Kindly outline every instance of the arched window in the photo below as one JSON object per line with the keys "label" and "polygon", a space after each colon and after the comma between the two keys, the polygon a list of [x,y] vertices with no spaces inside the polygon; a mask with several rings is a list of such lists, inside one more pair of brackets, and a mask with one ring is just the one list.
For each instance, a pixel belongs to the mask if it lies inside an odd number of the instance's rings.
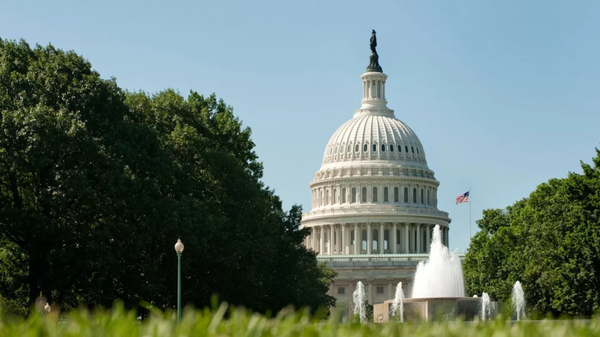
{"label": "arched window", "polygon": [[425,190],[421,189],[421,195],[420,193],[421,199],[421,204],[424,204],[424,191]]}
{"label": "arched window", "polygon": [[404,202],[407,203],[409,202],[409,199],[408,188],[404,188]]}
{"label": "arched window", "polygon": [[419,152],[419,148],[417,146],[417,150],[416,148],[417,152],[417,154],[421,154]]}
{"label": "arched window", "polygon": [[359,150],[359,144],[356,144],[355,147],[355,152],[358,152]]}
{"label": "arched window", "polygon": [[347,152],[350,153],[351,151],[351,145],[348,145],[347,148]]}
{"label": "arched window", "polygon": [[373,229],[372,232],[373,233],[372,240],[372,251],[377,251],[378,249],[378,242],[379,234],[377,229]]}
{"label": "arched window", "polygon": [[366,203],[367,201],[367,191],[366,187],[363,187],[362,190],[361,202]]}
{"label": "arched window", "polygon": [[417,203],[417,192],[416,188],[413,188],[413,203]]}
{"label": "arched window", "polygon": [[401,231],[398,229],[396,232],[396,244],[400,244],[401,242]]}
{"label": "arched window", "polygon": [[385,152],[386,148],[385,144],[381,144],[381,151],[384,152]]}
{"label": "arched window", "polygon": [[367,250],[367,232],[366,230],[362,230],[361,233],[361,250]]}
{"label": "arched window", "polygon": [[415,147],[411,146],[411,150],[413,154],[415,153],[414,148]]}
{"label": "arched window", "polygon": [[337,189],[334,189],[333,192],[333,204],[336,204],[337,202]]}
{"label": "arched window", "polygon": [[343,154],[344,153],[344,149],[345,147],[343,144],[340,148],[340,153]]}
{"label": "arched window", "polygon": [[405,149],[407,153],[409,152],[408,147],[409,146],[405,146]]}
{"label": "arched window", "polygon": [[375,144],[372,145],[372,150],[373,152],[377,152],[377,145]]}
{"label": "arched window", "polygon": [[351,203],[355,203],[356,201],[356,188],[352,188]]}
{"label": "arched window", "polygon": [[390,145],[389,148],[390,152],[393,152],[394,150],[394,149],[393,145]]}
{"label": "arched window", "polygon": [[402,150],[401,145],[397,145],[398,149],[398,152],[402,152],[400,151]]}
{"label": "arched window", "polygon": [[399,191],[398,187],[395,187],[394,190],[394,202],[399,202]]}
{"label": "arched window", "polygon": [[363,146],[363,152],[367,152],[368,150],[368,146],[369,145],[365,144]]}
{"label": "arched window", "polygon": [[388,197],[388,187],[384,187],[384,194],[383,198],[384,198],[383,202],[389,202]]}
{"label": "arched window", "polygon": [[427,190],[427,204],[430,205],[430,190]]}
{"label": "arched window", "polygon": [[342,203],[346,203],[346,188],[343,188],[342,190],[341,201]]}
{"label": "arched window", "polygon": [[372,200],[373,202],[377,202],[378,201],[377,198],[378,190],[377,192],[377,187],[373,187],[372,193],[373,192],[372,196]]}

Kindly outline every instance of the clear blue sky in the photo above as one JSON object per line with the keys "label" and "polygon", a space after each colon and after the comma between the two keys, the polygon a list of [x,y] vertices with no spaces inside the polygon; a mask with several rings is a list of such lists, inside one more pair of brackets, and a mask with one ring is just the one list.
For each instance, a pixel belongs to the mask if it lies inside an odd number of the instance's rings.
{"label": "clear blue sky", "polygon": [[287,209],[296,202],[309,210],[311,193],[308,185],[321,164],[324,148],[331,134],[359,108],[362,92],[360,76],[368,64],[370,32],[372,28],[378,31],[378,50],[383,71],[389,76],[386,91],[390,108],[420,136],[430,165],[440,183],[439,208],[449,212],[452,219],[450,247],[464,251],[468,245],[469,205],[454,206],[454,197],[472,188],[473,230],[484,208],[503,208],[528,195],[539,184],[553,177],[565,177],[569,171],[581,172],[579,160],[589,162],[600,141],[600,1],[349,1],[9,1],[0,1],[0,38],[25,39],[31,44],[50,44],[82,54],[104,78],[115,76],[121,88],[154,92],[171,87],[186,95],[191,89],[206,95],[214,92],[232,106],[237,116],[252,129],[257,152],[265,167],[264,181],[281,196]]}

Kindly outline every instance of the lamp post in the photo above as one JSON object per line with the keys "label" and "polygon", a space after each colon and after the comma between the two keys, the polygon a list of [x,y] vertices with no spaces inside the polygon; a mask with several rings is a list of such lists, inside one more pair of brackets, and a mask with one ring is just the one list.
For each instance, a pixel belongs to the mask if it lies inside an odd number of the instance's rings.
{"label": "lamp post", "polygon": [[178,274],[177,307],[177,323],[180,323],[181,319],[181,256],[184,249],[184,246],[180,239],[178,239],[174,247],[177,254],[178,260]]}

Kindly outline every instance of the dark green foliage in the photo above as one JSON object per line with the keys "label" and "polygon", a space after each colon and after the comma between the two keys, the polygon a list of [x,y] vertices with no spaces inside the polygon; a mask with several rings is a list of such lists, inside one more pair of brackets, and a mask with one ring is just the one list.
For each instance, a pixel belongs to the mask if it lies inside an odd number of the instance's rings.
{"label": "dark green foliage", "polygon": [[161,308],[173,307],[176,300],[176,257],[173,246],[178,237],[186,244],[182,260],[184,303],[206,306],[214,293],[221,299],[259,311],[278,310],[287,305],[319,307],[330,305],[333,300],[325,294],[333,278],[331,270],[318,265],[314,254],[303,247],[302,242],[307,233],[299,228],[301,209],[295,206],[289,213],[283,212],[279,198],[261,184],[262,166],[254,152],[249,129],[244,129],[229,107],[213,95],[207,98],[192,92],[187,99],[170,90],[151,96],[141,93],[124,94],[113,80],[102,80],[87,61],[74,53],[39,46],[32,50],[27,44],[0,40],[0,249],[0,294],[4,303],[32,303],[41,293],[52,302],[68,309],[83,303],[89,306],[110,306],[116,298],[133,307],[143,300]]}
{"label": "dark green foliage", "polygon": [[565,179],[553,179],[539,186],[529,197],[504,210],[486,210],[478,225],[481,229],[473,238],[465,259],[464,267],[467,292],[471,295],[485,291],[498,300],[509,301],[513,283],[518,280],[522,282],[528,304],[540,313],[591,316],[600,306],[600,211],[600,153],[597,149],[597,155],[593,160],[593,165],[582,164],[583,174],[570,173]]}

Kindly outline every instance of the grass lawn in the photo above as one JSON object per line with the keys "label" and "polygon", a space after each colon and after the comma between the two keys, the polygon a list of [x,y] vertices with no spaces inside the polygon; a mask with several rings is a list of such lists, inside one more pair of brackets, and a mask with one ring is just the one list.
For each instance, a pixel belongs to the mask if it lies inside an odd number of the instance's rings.
{"label": "grass lawn", "polygon": [[132,311],[127,311],[118,306],[109,311],[98,311],[92,314],[84,310],[72,312],[68,316],[60,317],[51,313],[47,316],[33,315],[27,319],[4,317],[0,318],[0,337],[52,336],[88,336],[92,337],[109,336],[113,337],[160,336],[274,336],[280,337],[293,336],[375,336],[379,337],[394,336],[438,336],[442,337],[497,336],[542,336],[547,337],[600,336],[600,319],[584,320],[560,320],[524,321],[512,323],[500,320],[489,322],[448,322],[415,324],[409,323],[364,324],[354,323],[336,323],[334,319],[325,322],[311,321],[306,314],[285,310],[271,318],[241,310],[230,310],[223,304],[217,311],[186,309],[180,326],[176,324],[174,312],[157,312],[141,322]]}

